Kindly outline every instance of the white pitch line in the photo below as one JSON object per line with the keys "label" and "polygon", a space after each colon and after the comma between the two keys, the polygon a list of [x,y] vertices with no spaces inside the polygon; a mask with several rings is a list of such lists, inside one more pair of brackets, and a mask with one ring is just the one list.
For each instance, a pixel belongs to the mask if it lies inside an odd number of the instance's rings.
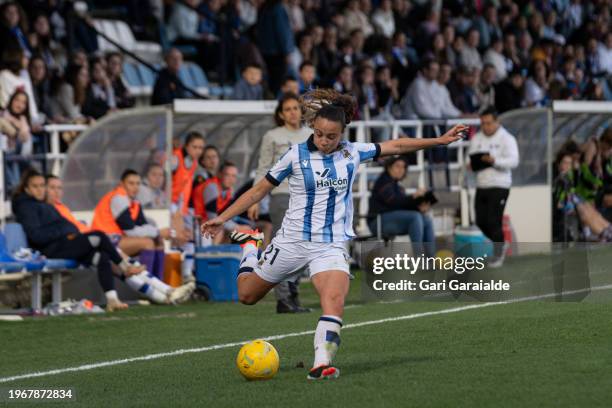
{"label": "white pitch line", "polygon": [[[147,361],[193,353],[197,353],[240,346],[251,340],[244,341],[220,344],[196,348],[185,349],[181,349],[170,352],[159,353],[130,358],[114,360],[77,366],[30,373],[0,378],[0,383],[5,383],[20,380],[50,376],[73,372],[86,371],[106,367],[125,364],[142,361]],[[418,313],[349,324],[343,326],[343,330],[372,325],[376,325],[391,322],[414,319],[422,317],[454,313],[468,310],[488,307],[498,305],[508,304],[526,301],[543,299],[558,296],[555,294],[545,294],[504,301],[482,303],[433,311]],[[263,339],[269,341],[314,334],[315,330],[309,330],[264,337]],[[591,290],[592,291],[612,289],[612,285],[606,285],[585,289],[563,292],[564,295],[580,293]]]}

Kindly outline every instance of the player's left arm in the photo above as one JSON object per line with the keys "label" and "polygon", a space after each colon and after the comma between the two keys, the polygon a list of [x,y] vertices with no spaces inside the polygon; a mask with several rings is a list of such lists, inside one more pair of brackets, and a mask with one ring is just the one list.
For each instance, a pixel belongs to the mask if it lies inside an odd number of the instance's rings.
{"label": "player's left arm", "polygon": [[380,155],[381,157],[385,156],[398,155],[437,146],[446,145],[461,139],[461,132],[466,131],[468,127],[459,123],[441,136],[436,138],[403,138],[387,141],[380,143]]}

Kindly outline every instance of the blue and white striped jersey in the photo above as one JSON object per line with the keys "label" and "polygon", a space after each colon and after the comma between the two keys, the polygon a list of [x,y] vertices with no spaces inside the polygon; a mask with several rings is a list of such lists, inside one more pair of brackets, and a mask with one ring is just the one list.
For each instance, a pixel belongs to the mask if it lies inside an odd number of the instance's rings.
{"label": "blue and white striped jersey", "polygon": [[380,145],[372,143],[351,143],[343,140],[336,151],[327,155],[318,152],[311,135],[306,142],[294,145],[285,153],[266,175],[266,179],[274,185],[280,184],[284,179],[288,178],[290,198],[289,207],[284,217],[279,235],[298,241],[327,242],[340,242],[349,240],[355,236],[352,225],[353,219],[353,210],[352,187],[359,164],[376,159],[380,154]]}

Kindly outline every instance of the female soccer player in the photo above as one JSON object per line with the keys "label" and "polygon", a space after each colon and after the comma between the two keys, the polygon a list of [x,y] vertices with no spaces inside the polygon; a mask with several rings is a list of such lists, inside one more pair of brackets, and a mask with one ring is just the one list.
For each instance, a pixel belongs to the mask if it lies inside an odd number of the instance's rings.
{"label": "female soccer player", "polygon": [[352,225],[353,210],[352,187],[358,165],[385,156],[403,154],[430,147],[449,144],[461,138],[460,133],[467,127],[459,124],[440,137],[431,139],[417,139],[405,138],[379,143],[353,143],[342,140],[346,125],[350,123],[355,109],[353,98],[327,89],[317,89],[303,95],[301,102],[305,120],[315,132],[304,142],[291,146],[261,181],[243,195],[219,216],[202,225],[202,234],[213,236],[221,230],[224,223],[259,201],[287,177],[289,185],[290,203],[281,228],[264,253],[260,264],[257,247],[262,238],[260,233],[232,233],[233,241],[243,245],[243,256],[237,280],[239,299],[244,304],[254,304],[279,282],[296,278],[296,274],[301,268],[308,266],[312,283],[319,295],[322,312],[314,337],[315,359],[307,378],[313,380],[339,377],[339,370],[331,365],[339,344],[345,298],[349,288],[349,264],[344,242],[354,237]]}

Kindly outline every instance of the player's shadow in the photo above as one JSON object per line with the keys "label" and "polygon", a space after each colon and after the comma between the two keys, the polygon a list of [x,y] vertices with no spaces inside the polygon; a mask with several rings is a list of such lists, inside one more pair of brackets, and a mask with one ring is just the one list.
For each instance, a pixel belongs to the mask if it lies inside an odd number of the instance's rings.
{"label": "player's shadow", "polygon": [[415,356],[393,357],[382,359],[371,360],[359,362],[348,362],[341,365],[342,374],[349,376],[353,374],[362,374],[365,372],[370,372],[380,370],[385,370],[392,366],[407,366],[407,364],[412,364],[427,363],[445,360],[445,358],[438,356],[431,355],[429,356]]}

